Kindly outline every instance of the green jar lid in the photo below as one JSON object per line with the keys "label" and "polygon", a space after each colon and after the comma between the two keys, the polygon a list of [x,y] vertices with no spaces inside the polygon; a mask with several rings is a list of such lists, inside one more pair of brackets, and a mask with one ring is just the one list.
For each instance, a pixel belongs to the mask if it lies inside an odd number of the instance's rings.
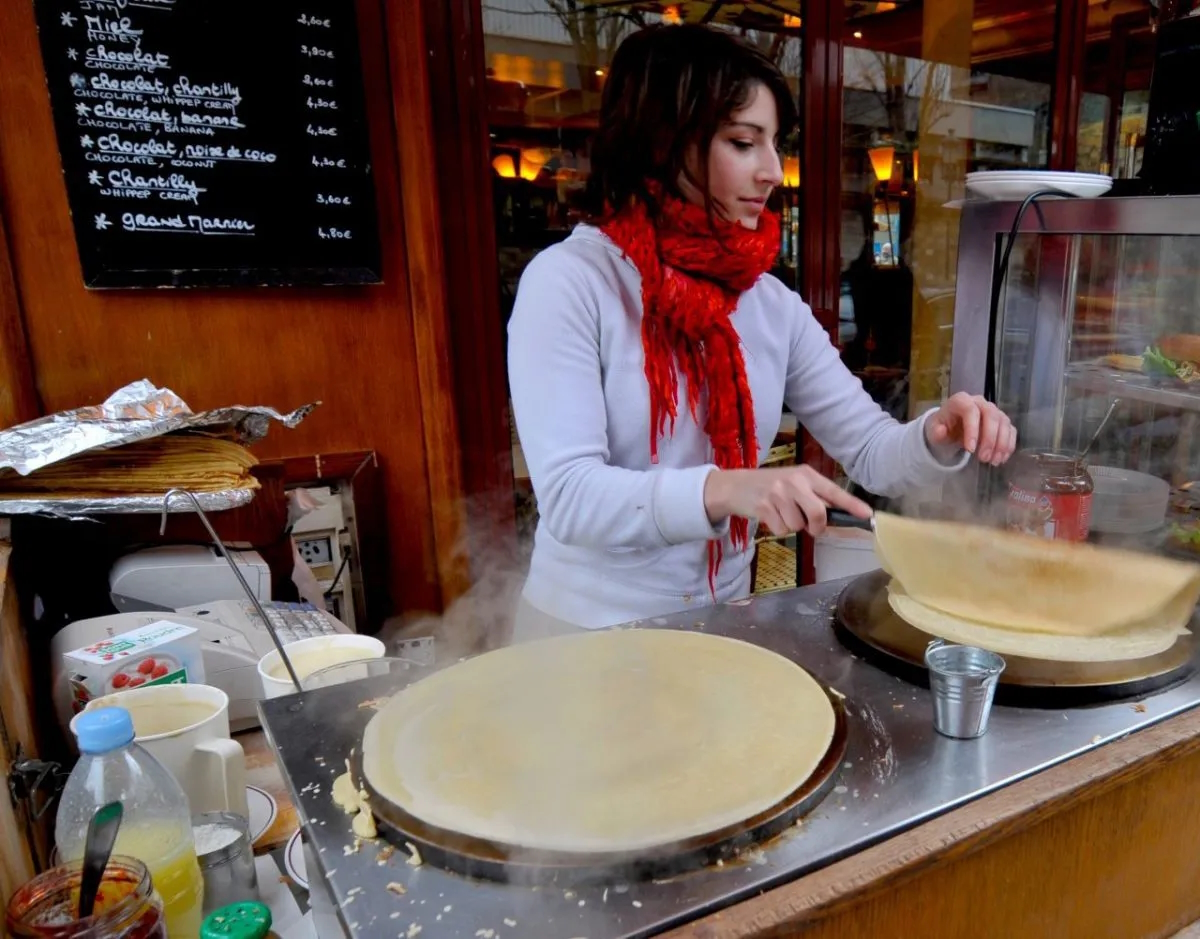
{"label": "green jar lid", "polygon": [[200,930],[200,939],[265,939],[270,933],[272,922],[272,916],[269,908],[261,902],[246,901],[228,905],[215,910],[206,917]]}

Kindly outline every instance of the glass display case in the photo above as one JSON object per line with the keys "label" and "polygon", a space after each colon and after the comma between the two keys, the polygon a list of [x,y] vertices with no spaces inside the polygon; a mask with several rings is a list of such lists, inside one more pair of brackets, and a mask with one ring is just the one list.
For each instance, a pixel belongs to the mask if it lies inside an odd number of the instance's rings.
{"label": "glass display case", "polygon": [[[1200,558],[1200,483],[1200,422],[1200,197],[1045,199],[1032,203],[1022,217],[1005,274],[1000,262],[1019,210],[1018,202],[967,202],[963,208],[950,382],[951,390],[987,394],[1013,418],[1020,435],[1019,449],[1083,456],[1093,485],[1089,538]],[[991,500],[1011,488],[1011,473],[990,473],[980,484]]]}

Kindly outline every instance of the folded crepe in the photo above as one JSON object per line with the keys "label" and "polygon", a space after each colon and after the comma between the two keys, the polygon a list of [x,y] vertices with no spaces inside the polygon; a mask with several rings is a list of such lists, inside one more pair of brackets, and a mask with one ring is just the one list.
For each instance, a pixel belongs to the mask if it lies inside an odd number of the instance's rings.
{"label": "folded crepe", "polygon": [[1095,636],[1073,636],[1013,630],[975,622],[944,613],[913,600],[894,579],[888,586],[888,601],[893,611],[903,620],[921,631],[953,643],[978,647],[1004,655],[1049,661],[1072,662],[1108,662],[1133,660],[1157,655],[1170,649],[1187,630],[1171,624],[1147,623]]}
{"label": "folded crepe", "polygon": [[249,471],[258,461],[243,447],[227,439],[191,434],[174,434],[138,441],[109,449],[89,451],[49,465],[24,477],[11,470],[0,471],[0,498],[51,498],[106,497],[143,494],[162,494],[176,487],[197,493],[258,488],[259,484]]}
{"label": "folded crepe", "polygon": [[905,598],[893,606],[902,617],[919,628],[941,635],[921,624],[935,621],[919,608],[938,612],[961,624],[1060,637],[1097,637],[1149,630],[1162,632],[1158,642],[1184,631],[1200,596],[1200,565],[1139,553],[1042,538],[961,523],[910,519],[878,512],[876,516],[876,551],[883,567],[903,589],[896,594]]}

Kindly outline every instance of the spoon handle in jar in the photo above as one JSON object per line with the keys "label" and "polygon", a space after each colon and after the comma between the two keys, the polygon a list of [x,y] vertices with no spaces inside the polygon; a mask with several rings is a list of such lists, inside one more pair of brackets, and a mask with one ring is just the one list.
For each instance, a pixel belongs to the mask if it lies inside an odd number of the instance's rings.
{"label": "spoon handle in jar", "polygon": [[79,919],[86,919],[92,915],[102,878],[113,849],[123,816],[123,808],[121,802],[110,802],[97,810],[89,823],[86,839],[80,886]]}

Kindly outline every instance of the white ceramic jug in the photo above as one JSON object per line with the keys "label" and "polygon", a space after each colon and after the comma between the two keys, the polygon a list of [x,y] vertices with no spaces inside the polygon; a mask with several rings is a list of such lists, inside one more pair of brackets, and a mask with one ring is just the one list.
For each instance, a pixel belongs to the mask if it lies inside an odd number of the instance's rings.
{"label": "white ceramic jug", "polygon": [[231,738],[228,715],[229,698],[224,691],[213,686],[183,683],[136,688],[91,700],[85,710],[114,706],[126,708],[132,716],[137,742],[163,764],[178,780],[188,796],[192,815],[213,811],[226,811],[248,817],[245,756],[240,744]]}

